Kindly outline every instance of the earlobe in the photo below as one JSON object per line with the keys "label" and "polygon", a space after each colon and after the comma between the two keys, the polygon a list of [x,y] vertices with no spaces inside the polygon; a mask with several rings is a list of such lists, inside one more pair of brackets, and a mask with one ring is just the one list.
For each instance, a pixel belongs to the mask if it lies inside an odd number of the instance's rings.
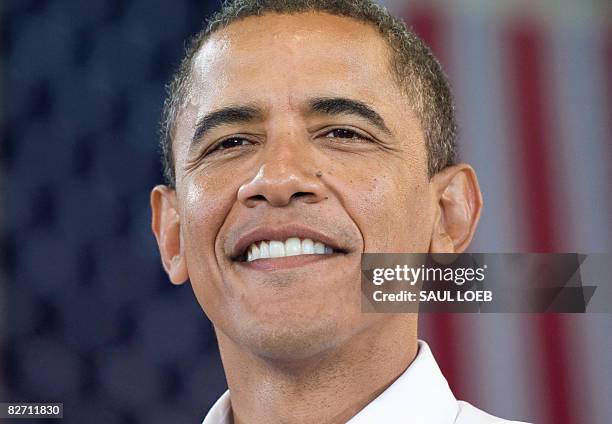
{"label": "earlobe", "polygon": [[168,186],[162,185],[158,185],[153,188],[150,197],[150,202],[152,213],[152,222],[151,226],[157,242],[160,253],[163,266],[172,283],[178,285],[184,283],[188,278],[188,272],[185,259],[180,227],[180,216],[177,208],[176,191]]}
{"label": "earlobe", "polygon": [[479,219],[482,206],[482,197],[475,172],[468,164],[459,164],[448,167],[433,177],[432,182],[436,195],[436,214],[430,247],[430,253],[461,253],[467,248],[473,237]]}

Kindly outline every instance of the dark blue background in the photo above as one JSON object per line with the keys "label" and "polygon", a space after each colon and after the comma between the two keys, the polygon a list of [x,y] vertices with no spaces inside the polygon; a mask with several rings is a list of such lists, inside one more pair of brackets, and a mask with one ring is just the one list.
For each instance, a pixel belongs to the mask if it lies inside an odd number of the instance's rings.
{"label": "dark blue background", "polygon": [[65,403],[64,423],[197,423],[226,387],[212,328],[197,303],[189,285],[173,287],[164,274],[150,227],[149,192],[153,185],[162,181],[157,151],[157,125],[164,97],[164,87],[182,57],[186,39],[198,30],[218,3],[201,1],[42,1],[2,0],[1,7],[2,102],[0,112],[0,182],[3,195],[0,222],[5,289],[0,295],[2,318],[0,401],[53,401]]}

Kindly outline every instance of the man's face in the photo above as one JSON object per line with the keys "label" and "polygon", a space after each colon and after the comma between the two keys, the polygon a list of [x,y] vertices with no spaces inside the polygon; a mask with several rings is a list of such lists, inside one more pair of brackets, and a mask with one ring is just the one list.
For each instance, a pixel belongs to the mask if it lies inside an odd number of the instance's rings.
{"label": "man's face", "polygon": [[[408,99],[392,78],[386,42],[373,28],[350,19],[312,13],[294,15],[270,15],[242,20],[214,34],[195,57],[191,93],[179,116],[174,141],[177,205],[180,217],[180,234],[189,276],[197,298],[217,330],[239,344],[267,357],[297,357],[321,352],[392,317],[360,313],[360,255],[364,252],[428,252],[435,210],[429,183],[424,138]],[[295,256],[249,260],[248,248],[261,250],[264,241],[271,256],[294,252]],[[325,243],[324,254],[310,254],[309,240]]]}

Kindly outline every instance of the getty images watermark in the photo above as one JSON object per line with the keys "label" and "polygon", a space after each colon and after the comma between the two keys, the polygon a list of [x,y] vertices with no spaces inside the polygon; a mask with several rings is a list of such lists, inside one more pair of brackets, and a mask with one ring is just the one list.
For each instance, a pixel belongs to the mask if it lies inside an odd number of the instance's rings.
{"label": "getty images watermark", "polygon": [[553,312],[574,313],[596,312],[607,313],[612,311],[611,254],[480,254],[362,254],[362,312],[484,312],[539,313]]}

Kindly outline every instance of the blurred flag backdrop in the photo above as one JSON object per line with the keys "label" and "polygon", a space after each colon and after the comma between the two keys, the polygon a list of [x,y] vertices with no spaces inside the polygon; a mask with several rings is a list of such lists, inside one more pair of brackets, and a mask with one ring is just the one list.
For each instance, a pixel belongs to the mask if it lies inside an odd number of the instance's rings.
{"label": "blurred flag backdrop", "polygon": [[[387,6],[406,19],[407,23],[427,41],[441,61],[453,84],[459,117],[461,158],[476,167],[486,204],[472,252],[611,252],[612,243],[612,34],[611,6],[608,2],[586,1],[495,2],[491,1],[450,1],[388,2]],[[425,315],[421,322],[421,336],[430,342],[456,395],[501,416],[544,423],[604,423],[610,421],[612,388],[612,318],[607,314],[575,315],[447,315]]]}

